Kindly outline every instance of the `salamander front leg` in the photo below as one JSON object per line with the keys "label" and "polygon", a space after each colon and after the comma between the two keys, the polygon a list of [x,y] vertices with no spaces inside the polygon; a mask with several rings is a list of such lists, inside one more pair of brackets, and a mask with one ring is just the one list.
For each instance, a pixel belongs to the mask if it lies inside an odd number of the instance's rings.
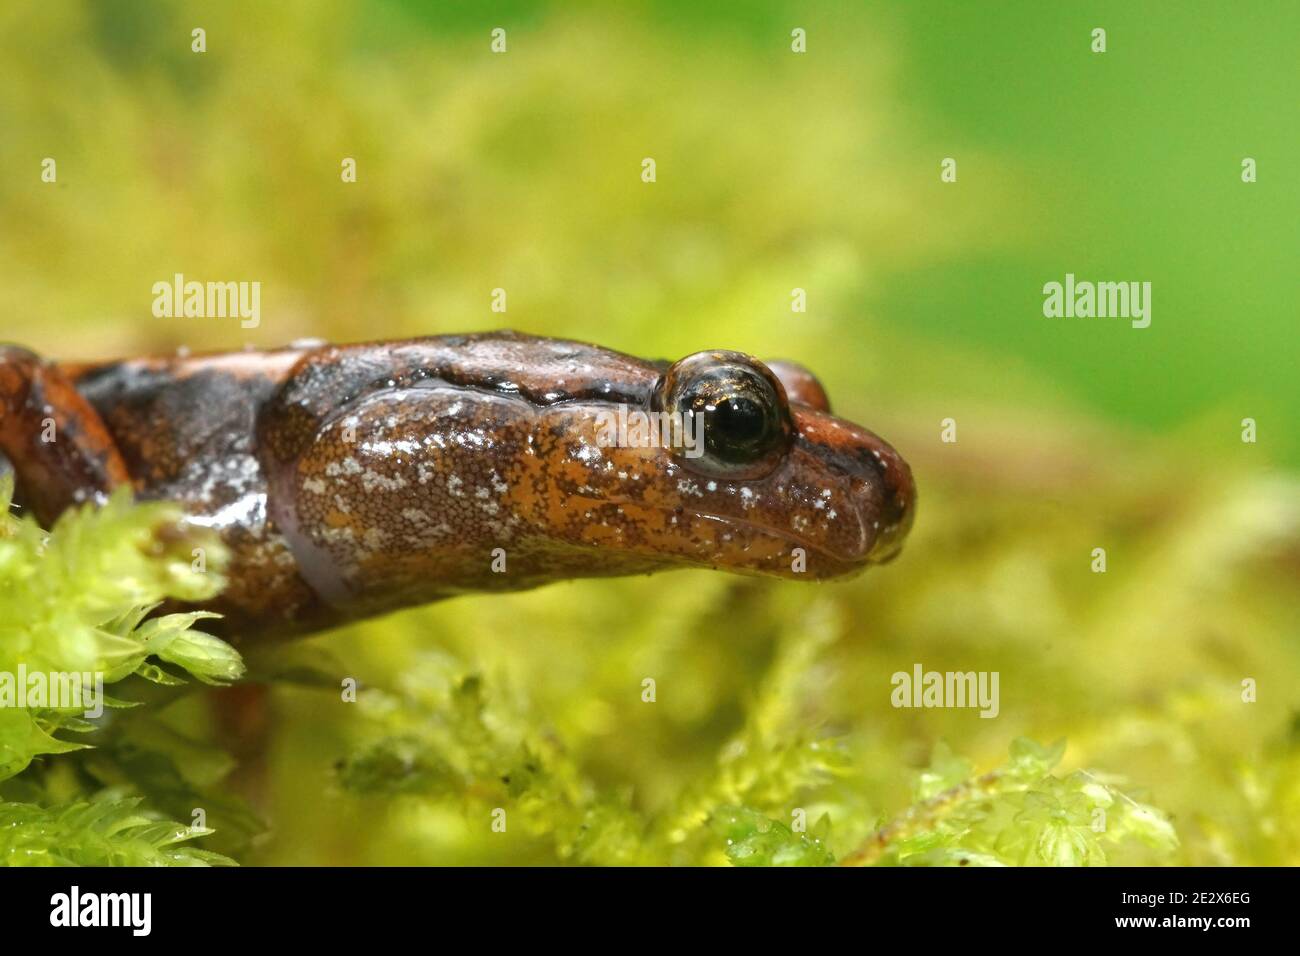
{"label": "salamander front leg", "polygon": [[0,345],[0,453],[11,463],[16,479],[16,500],[31,511],[47,529],[61,513],[75,503],[101,498],[117,486],[130,482],[128,470],[100,416],[59,369],[28,350],[14,346]]}

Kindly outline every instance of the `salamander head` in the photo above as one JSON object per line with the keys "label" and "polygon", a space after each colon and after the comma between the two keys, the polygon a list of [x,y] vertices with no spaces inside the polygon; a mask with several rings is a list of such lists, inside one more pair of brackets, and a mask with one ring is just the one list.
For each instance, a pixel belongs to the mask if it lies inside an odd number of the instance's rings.
{"label": "salamander head", "polygon": [[909,467],[893,449],[870,431],[831,415],[824,392],[808,371],[789,363],[764,364],[738,352],[699,352],[673,364],[649,362],[580,343],[497,333],[478,337],[421,340],[311,355],[262,416],[261,447],[270,482],[269,512],[289,542],[302,575],[327,602],[355,617],[465,591],[522,589],[569,578],[627,575],[687,565],[808,580],[846,575],[895,556],[913,520],[914,487]]}
{"label": "salamander head", "polygon": [[542,443],[557,440],[565,465],[549,467],[546,481],[563,505],[553,516],[564,539],[605,549],[611,561],[620,553],[640,555],[658,565],[693,565],[803,579],[842,576],[895,557],[913,521],[915,490],[910,468],[894,449],[872,432],[831,415],[824,390],[808,371],[792,363],[764,364],[737,351],[698,352],[668,367],[639,405],[557,407],[543,416]]}

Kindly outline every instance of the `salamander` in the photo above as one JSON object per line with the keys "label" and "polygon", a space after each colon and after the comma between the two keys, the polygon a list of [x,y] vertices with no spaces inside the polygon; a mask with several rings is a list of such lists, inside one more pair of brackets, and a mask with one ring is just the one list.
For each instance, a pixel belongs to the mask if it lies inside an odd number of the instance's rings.
{"label": "salamander", "polygon": [[20,347],[0,347],[0,451],[16,473],[17,501],[48,526],[63,510],[129,484],[137,499],[178,501],[190,523],[213,529],[229,548],[228,586],[209,608],[224,615],[224,632],[238,643],[292,636],[462,593],[526,589],[563,579],[627,575],[688,566],[812,581],[843,577],[896,556],[914,519],[916,486],[906,461],[875,433],[832,415],[826,393],[811,372],[791,362],[761,362],[740,352],[710,349],[671,363],[645,360],[579,342],[502,332],[356,344],[297,343],[282,349],[130,359],[91,364],[49,362]]}

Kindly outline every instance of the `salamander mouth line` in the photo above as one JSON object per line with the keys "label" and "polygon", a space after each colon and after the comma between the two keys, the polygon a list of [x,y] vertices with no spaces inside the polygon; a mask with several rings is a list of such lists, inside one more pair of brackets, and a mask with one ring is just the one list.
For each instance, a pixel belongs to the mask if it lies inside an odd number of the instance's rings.
{"label": "salamander mouth line", "polygon": [[[668,515],[685,515],[702,520],[719,522],[731,528],[746,529],[784,541],[838,562],[851,563],[860,559],[836,553],[794,532],[775,529],[751,520],[687,508],[678,509],[652,505],[632,499],[614,497],[598,498],[578,494],[573,497],[596,504],[627,506],[655,510]],[[865,528],[860,527],[860,554],[866,555]]]}

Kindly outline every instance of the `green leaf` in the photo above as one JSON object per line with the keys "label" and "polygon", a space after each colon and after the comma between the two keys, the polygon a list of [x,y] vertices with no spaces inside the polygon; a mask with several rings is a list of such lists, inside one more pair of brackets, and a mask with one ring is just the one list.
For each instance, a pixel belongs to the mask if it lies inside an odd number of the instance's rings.
{"label": "green leaf", "polygon": [[200,620],[220,617],[210,612],[190,612],[167,615],[145,621],[136,633],[150,654],[182,667],[193,676],[208,684],[221,685],[237,679],[244,674],[243,662],[237,651],[226,642],[204,632],[191,630],[193,624]]}
{"label": "green leaf", "polygon": [[58,740],[45,731],[26,708],[0,708],[0,782],[25,770],[34,757],[44,754],[59,754],[81,749],[88,745]]}
{"label": "green leaf", "polygon": [[218,854],[181,845],[212,832],[157,819],[139,809],[139,799],[112,799],[41,807],[30,804],[0,802],[0,865],[15,866],[186,866],[235,865],[233,860]]}

